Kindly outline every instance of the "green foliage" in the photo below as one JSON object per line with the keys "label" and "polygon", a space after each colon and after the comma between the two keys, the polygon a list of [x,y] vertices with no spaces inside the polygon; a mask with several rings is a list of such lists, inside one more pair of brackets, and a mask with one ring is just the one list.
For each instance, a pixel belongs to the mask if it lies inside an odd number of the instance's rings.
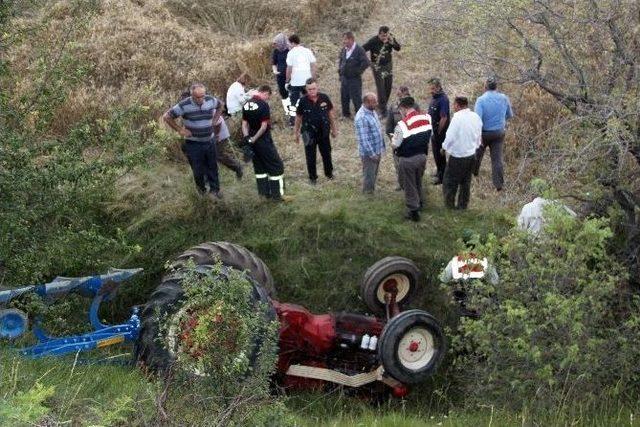
{"label": "green foliage", "polygon": [[[73,357],[38,360],[27,360],[6,349],[0,349],[0,424],[21,426],[34,425],[98,425],[102,426],[144,424],[145,420],[152,420],[154,413],[153,407],[155,388],[139,371],[127,366],[110,366],[102,364],[76,364]],[[135,410],[136,416],[131,416]]]}
{"label": "green foliage", "polygon": [[50,386],[46,387],[37,381],[33,387],[26,391],[17,393],[9,398],[0,398],[0,420],[3,420],[3,425],[10,426],[17,426],[29,424],[34,424],[41,420],[45,415],[49,413],[50,409],[43,402],[55,394],[55,386]]}
{"label": "green foliage", "polygon": [[252,425],[270,425],[278,418],[283,426],[285,408],[270,396],[269,384],[276,367],[279,324],[269,304],[256,301],[253,284],[242,272],[224,267],[219,263],[206,273],[197,270],[192,263],[183,274],[184,303],[176,313],[163,320],[161,330],[168,348],[176,357],[172,387],[177,387],[182,395],[187,390],[205,401],[207,419],[215,419],[215,425],[244,425],[250,413]]}
{"label": "green foliage", "polygon": [[639,353],[635,342],[640,338],[638,301],[630,297],[625,287],[626,275],[623,267],[606,250],[612,234],[606,219],[587,219],[582,221],[565,213],[561,207],[550,205],[546,210],[548,221],[543,234],[535,237],[516,230],[500,241],[494,237],[475,249],[493,259],[500,275],[500,283],[496,286],[473,280],[468,288],[470,305],[482,314],[479,320],[463,319],[453,346],[457,352],[456,365],[471,401],[516,407],[530,401],[532,406],[564,408],[570,402],[594,402],[606,395],[616,397],[633,396],[639,380],[636,365]]}
{"label": "green foliage", "polygon": [[82,30],[84,19],[95,10],[92,2],[78,2],[70,12],[69,38],[54,51],[41,48],[35,68],[32,85],[14,97],[11,91],[18,76],[12,72],[11,63],[0,71],[2,108],[0,112],[0,187],[0,258],[2,262],[1,279],[6,284],[17,285],[41,281],[61,272],[73,274],[106,266],[105,254],[129,254],[136,250],[109,219],[104,206],[114,195],[116,179],[137,165],[144,164],[157,150],[155,139],[155,123],[148,123],[146,106],[134,105],[110,110],[108,116],[97,120],[88,118],[73,124],[67,134],[56,136],[49,131],[56,109],[85,77],[88,66],[77,60],[74,54],[76,48],[71,41],[75,33]]}
{"label": "green foliage", "polygon": [[[169,344],[177,358],[176,363],[187,372],[206,373],[206,380],[220,389],[223,395],[232,395],[235,390],[243,388],[248,376],[260,376],[263,383],[261,389],[266,390],[269,376],[274,372],[277,352],[278,326],[277,319],[269,320],[270,307],[263,303],[256,304],[253,294],[253,284],[243,273],[236,270],[223,268],[222,264],[216,264],[208,274],[201,273],[192,266],[185,272],[182,284],[184,291],[185,305],[181,307],[178,313],[165,320],[163,329],[164,333],[174,337],[177,342]],[[259,348],[259,354],[253,355],[254,348]]]}

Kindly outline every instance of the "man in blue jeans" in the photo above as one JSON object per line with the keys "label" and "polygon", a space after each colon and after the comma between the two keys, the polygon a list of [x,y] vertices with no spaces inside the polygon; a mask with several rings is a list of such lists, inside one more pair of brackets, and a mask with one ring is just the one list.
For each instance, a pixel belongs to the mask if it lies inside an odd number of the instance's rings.
{"label": "man in blue jeans", "polygon": [[485,84],[485,93],[476,100],[475,107],[475,111],[480,117],[483,123],[482,132],[482,143],[476,154],[476,164],[473,175],[478,176],[478,175],[484,152],[488,146],[490,153],[492,165],[492,181],[497,191],[501,191],[504,184],[503,159],[503,147],[505,134],[506,120],[510,119],[513,115],[509,98],[504,94],[497,91],[497,81],[495,77],[489,77]]}
{"label": "man in blue jeans", "polygon": [[[222,105],[216,98],[206,94],[206,88],[200,82],[190,86],[190,96],[177,103],[163,115],[164,121],[185,139],[182,149],[188,159],[198,191],[202,194],[208,194],[213,200],[222,198],[219,185],[215,139],[220,130],[219,120],[222,112]],[[176,121],[178,117],[182,118],[182,127]]]}

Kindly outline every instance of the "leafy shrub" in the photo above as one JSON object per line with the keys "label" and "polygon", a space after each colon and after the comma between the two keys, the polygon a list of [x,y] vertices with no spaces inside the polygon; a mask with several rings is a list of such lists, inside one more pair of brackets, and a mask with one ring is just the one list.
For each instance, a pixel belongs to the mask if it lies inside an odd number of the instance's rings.
{"label": "leafy shrub", "polygon": [[19,392],[12,396],[0,397],[0,418],[5,426],[18,426],[36,423],[49,413],[50,409],[44,404],[45,400],[53,396],[56,387],[50,386],[44,386],[39,383],[35,383],[33,387],[28,390],[23,392]]}
{"label": "leafy shrub", "polygon": [[[12,285],[40,282],[57,274],[76,274],[103,268],[109,264],[109,255],[132,253],[138,248],[127,241],[104,209],[105,204],[115,195],[117,178],[145,162],[157,152],[156,126],[146,118],[148,108],[140,104],[108,109],[103,118],[88,117],[72,124],[69,131],[59,136],[50,132],[55,109],[65,101],[69,93],[86,79],[88,67],[74,55],[74,44],[67,41],[52,49],[39,51],[40,58],[31,74],[33,85],[21,86],[22,76],[15,72],[15,60],[8,60],[0,70],[0,141],[0,247],[0,281]],[[93,2],[79,2],[70,12],[70,37],[83,29],[83,19],[95,12]],[[14,26],[14,40],[20,39],[20,26]],[[14,93],[13,89],[21,87],[22,91]]]}
{"label": "leafy shrub", "polygon": [[482,314],[479,320],[462,319],[454,346],[458,353],[455,362],[471,401],[480,402],[492,401],[499,405],[516,406],[529,402],[544,407],[561,407],[568,402],[594,402],[605,394],[616,397],[632,396],[640,378],[637,363],[639,352],[635,344],[640,337],[638,300],[631,297],[626,287],[626,274],[622,265],[606,251],[612,234],[606,219],[587,219],[582,221],[565,214],[561,208],[550,206],[547,210],[548,223],[543,234],[537,238],[515,230],[500,242],[493,237],[476,249],[494,260],[500,275],[500,283],[494,286],[476,281],[469,287],[470,305]]}
{"label": "leafy shrub", "polygon": [[176,313],[162,320],[162,333],[166,338],[166,345],[176,358],[172,371],[174,375],[171,387],[180,394],[191,393],[206,401],[207,418],[217,425],[237,424],[244,425],[250,415],[252,425],[262,418],[268,426],[283,415],[284,408],[278,405],[270,395],[270,380],[276,369],[279,324],[273,315],[272,308],[261,302],[256,303],[253,294],[253,285],[242,272],[218,264],[205,274],[197,271],[193,266],[189,267],[182,281],[184,303]]}

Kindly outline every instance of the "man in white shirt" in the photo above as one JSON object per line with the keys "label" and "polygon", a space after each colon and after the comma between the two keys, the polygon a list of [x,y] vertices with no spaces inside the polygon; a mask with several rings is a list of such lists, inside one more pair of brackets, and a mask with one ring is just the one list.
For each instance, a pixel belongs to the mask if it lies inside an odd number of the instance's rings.
{"label": "man in white shirt", "polygon": [[298,35],[294,34],[289,37],[289,41],[291,48],[287,55],[286,62],[287,66],[286,71],[286,81],[289,86],[289,99],[290,103],[289,112],[289,117],[290,125],[293,126],[295,120],[297,103],[303,92],[308,78],[316,78],[317,65],[315,57],[311,50],[301,45],[300,39]]}
{"label": "man in white shirt", "polygon": [[242,73],[238,78],[228,89],[226,96],[227,113],[232,116],[242,111],[242,107],[255,93],[255,91],[251,91],[245,92],[245,88],[249,81],[249,77],[247,73]]}
{"label": "man in white shirt", "polygon": [[[475,154],[481,143],[482,129],[482,122],[479,116],[468,108],[468,98],[459,96],[454,99],[454,114],[446,134],[442,149],[443,153],[449,154],[443,180],[443,191],[445,206],[452,209],[466,209],[469,203],[471,178],[476,159]],[[458,199],[456,205],[456,194],[458,194]]]}

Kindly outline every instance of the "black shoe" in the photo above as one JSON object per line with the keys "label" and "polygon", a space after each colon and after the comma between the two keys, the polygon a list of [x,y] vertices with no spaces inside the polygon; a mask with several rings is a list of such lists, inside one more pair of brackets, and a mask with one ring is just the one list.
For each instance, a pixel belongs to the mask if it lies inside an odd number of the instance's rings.
{"label": "black shoe", "polygon": [[212,191],[207,194],[207,195],[211,200],[215,202],[215,201],[222,200],[223,198],[223,196],[221,192],[219,191]]}
{"label": "black shoe", "polygon": [[438,180],[433,181],[432,184],[432,185],[436,186],[438,185],[442,185],[443,181],[438,179]]}
{"label": "black shoe", "polygon": [[325,177],[329,180],[333,180],[334,178],[334,176],[332,175],[328,175]]}
{"label": "black shoe", "polygon": [[236,174],[236,179],[239,181],[241,181],[243,177],[243,170],[240,166],[235,172]]}
{"label": "black shoe", "polygon": [[406,219],[416,222],[420,221],[420,216],[418,211],[416,210],[412,211],[410,211],[406,213],[405,218]]}
{"label": "black shoe", "polygon": [[315,186],[317,183],[317,179],[309,179],[309,184]]}

